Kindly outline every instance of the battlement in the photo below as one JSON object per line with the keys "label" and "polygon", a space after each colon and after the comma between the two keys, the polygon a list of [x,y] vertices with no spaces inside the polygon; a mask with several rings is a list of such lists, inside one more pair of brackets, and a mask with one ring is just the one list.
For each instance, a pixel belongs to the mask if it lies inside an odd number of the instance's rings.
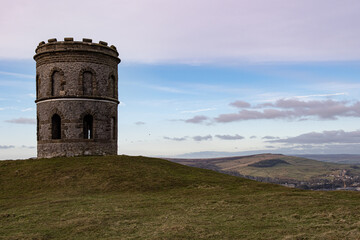
{"label": "battlement", "polygon": [[105,54],[117,58],[119,54],[115,46],[114,45],[108,46],[108,43],[103,41],[99,41],[99,43],[93,43],[91,39],[87,38],[83,38],[82,41],[76,41],[71,37],[65,37],[63,41],[59,41],[55,38],[49,39],[47,43],[43,41],[39,43],[35,51],[34,59],[41,55],[45,53],[54,52],[72,52],[76,51],[87,52],[85,51]]}

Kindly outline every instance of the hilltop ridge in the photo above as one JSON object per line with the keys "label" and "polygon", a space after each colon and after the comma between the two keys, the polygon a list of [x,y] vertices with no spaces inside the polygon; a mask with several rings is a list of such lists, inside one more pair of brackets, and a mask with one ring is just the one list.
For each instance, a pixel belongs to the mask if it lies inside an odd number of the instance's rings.
{"label": "hilltop ridge", "polygon": [[85,157],[42,159],[19,161],[0,161],[0,239],[297,239],[301,238],[332,239],[353,239],[360,238],[359,226],[360,198],[357,192],[319,192],[291,189],[276,185],[257,182],[212,171],[190,167],[155,158],[120,156],[93,157]]}

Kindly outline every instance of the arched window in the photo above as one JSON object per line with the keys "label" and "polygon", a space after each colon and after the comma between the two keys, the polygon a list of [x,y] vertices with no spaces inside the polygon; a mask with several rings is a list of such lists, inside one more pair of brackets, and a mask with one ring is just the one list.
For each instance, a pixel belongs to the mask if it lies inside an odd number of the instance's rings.
{"label": "arched window", "polygon": [[38,98],[39,94],[39,92],[40,78],[38,74],[36,76],[36,98]]}
{"label": "arched window", "polygon": [[93,76],[92,72],[88,71],[84,71],[86,72],[83,72],[83,77],[82,75],[83,81],[83,94],[86,95],[93,95]]}
{"label": "arched window", "polygon": [[112,117],[111,120],[111,139],[114,139],[112,140],[116,139],[116,121],[115,117]]}
{"label": "arched window", "polygon": [[61,88],[63,84],[63,74],[59,71],[54,71],[51,78],[51,96],[58,96],[60,92]]}
{"label": "arched window", "polygon": [[41,140],[40,139],[39,125],[39,118],[37,115],[37,141]]}
{"label": "arched window", "polygon": [[86,115],[83,120],[83,125],[84,139],[93,139],[93,117],[90,115]]}
{"label": "arched window", "polygon": [[116,98],[116,80],[114,75],[111,75],[110,79],[109,80],[109,93],[111,97]]}
{"label": "arched window", "polygon": [[61,119],[59,115],[58,114],[54,114],[52,117],[52,139],[61,139]]}

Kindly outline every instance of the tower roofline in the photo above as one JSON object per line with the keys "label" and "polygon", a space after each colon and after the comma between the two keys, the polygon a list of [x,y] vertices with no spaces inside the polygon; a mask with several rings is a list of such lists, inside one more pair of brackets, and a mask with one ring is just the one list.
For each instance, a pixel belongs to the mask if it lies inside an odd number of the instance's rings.
{"label": "tower roofline", "polygon": [[66,52],[91,52],[103,54],[108,55],[115,58],[120,62],[119,53],[114,45],[108,46],[108,43],[103,41],[99,41],[99,43],[92,43],[92,39],[84,38],[80,41],[74,41],[74,39],[70,37],[65,37],[63,41],[59,41],[55,38],[49,39],[47,43],[43,41],[39,43],[35,51],[34,59],[35,60],[43,54],[47,53]]}

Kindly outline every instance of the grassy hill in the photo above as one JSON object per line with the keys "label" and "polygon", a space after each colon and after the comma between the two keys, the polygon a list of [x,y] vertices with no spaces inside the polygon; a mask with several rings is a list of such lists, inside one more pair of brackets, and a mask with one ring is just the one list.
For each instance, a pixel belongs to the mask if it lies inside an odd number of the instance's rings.
{"label": "grassy hill", "polygon": [[360,239],[360,194],[355,192],[321,192],[297,190],[270,184],[260,183],[207,170],[189,167],[159,159],[140,157],[118,156],[90,157],[62,158],[16,161],[0,161],[0,239],[341,239]]}
{"label": "grassy hill", "polygon": [[318,161],[300,157],[296,157],[277,154],[259,154],[257,155],[234,157],[206,159],[173,159],[173,161],[186,165],[206,168],[228,172],[236,172],[245,175],[259,177],[266,177],[284,179],[294,179],[300,181],[307,181],[315,178],[320,179],[330,179],[337,175],[341,174],[342,170],[347,170],[353,175],[360,176],[360,167],[354,165],[325,162]]}

